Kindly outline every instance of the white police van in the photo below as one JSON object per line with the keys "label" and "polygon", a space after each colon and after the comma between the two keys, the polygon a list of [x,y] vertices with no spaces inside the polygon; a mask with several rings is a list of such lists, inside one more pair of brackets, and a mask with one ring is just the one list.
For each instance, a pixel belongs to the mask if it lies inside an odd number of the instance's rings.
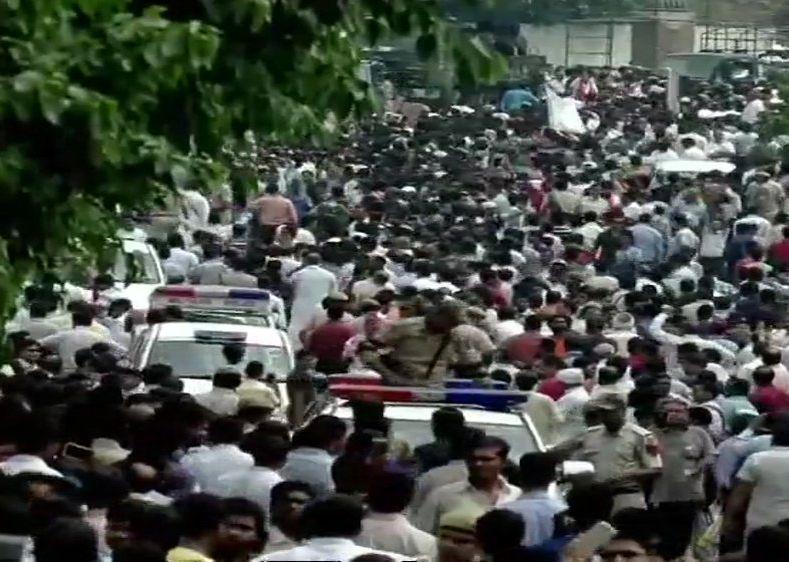
{"label": "white police van", "polygon": [[412,448],[433,441],[431,425],[432,414],[438,409],[445,406],[453,406],[461,411],[468,425],[481,429],[488,435],[501,437],[511,445],[510,458],[516,462],[524,453],[546,451],[546,446],[528,415],[517,409],[517,405],[527,401],[527,393],[504,389],[497,381],[487,386],[474,381],[455,379],[446,381],[444,387],[396,387],[384,386],[379,378],[374,376],[348,374],[329,377],[328,393],[330,397],[322,412],[351,422],[353,417],[349,402],[355,400],[383,402],[385,407],[384,416],[391,421],[391,437],[408,443]]}
{"label": "white police van", "polygon": [[[411,449],[434,440],[431,424],[432,414],[441,407],[452,406],[460,410],[467,425],[483,430],[486,435],[500,437],[510,444],[509,459],[516,464],[524,453],[549,451],[529,416],[516,407],[528,400],[528,393],[506,389],[505,385],[497,381],[483,382],[458,379],[446,380],[442,387],[396,387],[384,386],[379,375],[351,374],[330,376],[323,404],[319,406],[321,413],[334,415],[350,423],[354,420],[349,402],[354,400],[384,402],[384,417],[390,421],[390,439],[407,443]],[[578,479],[590,478],[594,473],[594,465],[584,461],[564,461],[558,467],[557,481],[566,483]],[[566,490],[552,482],[548,492],[552,497],[561,498]]]}
{"label": "white police van", "polygon": [[156,288],[151,297],[151,309],[157,309],[177,305],[184,315],[183,321],[157,323],[142,329],[135,337],[129,354],[135,369],[142,369],[149,365],[160,363],[171,365],[176,376],[183,380],[185,393],[196,394],[209,391],[212,385],[212,377],[217,370],[228,366],[222,352],[223,345],[231,343],[240,344],[245,350],[244,365],[253,360],[262,362],[266,374],[274,374],[280,386],[282,398],[286,399],[284,379],[293,367],[293,354],[289,339],[285,332],[276,328],[268,307],[269,294],[265,290],[216,286],[193,286],[177,285]]}

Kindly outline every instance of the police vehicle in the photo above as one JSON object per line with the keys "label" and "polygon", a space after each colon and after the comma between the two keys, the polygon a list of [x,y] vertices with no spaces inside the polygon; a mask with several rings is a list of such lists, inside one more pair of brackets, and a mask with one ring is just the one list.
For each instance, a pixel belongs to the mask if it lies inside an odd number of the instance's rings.
{"label": "police vehicle", "polygon": [[524,453],[545,451],[546,447],[528,415],[517,409],[517,405],[524,403],[529,397],[525,392],[507,390],[503,384],[496,381],[490,383],[456,379],[446,381],[442,387],[400,387],[384,386],[380,378],[374,375],[349,375],[329,376],[327,397],[322,405],[322,413],[334,415],[350,422],[353,417],[349,402],[355,400],[383,402],[385,406],[384,416],[391,421],[392,439],[405,441],[412,448],[433,441],[431,422],[432,413],[443,406],[453,406],[461,411],[468,425],[481,429],[488,435],[501,437],[511,445],[510,458],[516,462]]}
{"label": "police vehicle", "polygon": [[[329,376],[327,390],[317,404],[317,411],[337,416],[350,424],[353,420],[350,401],[384,402],[384,415],[390,422],[390,439],[407,443],[411,449],[433,441],[431,422],[432,414],[441,407],[453,406],[461,411],[468,426],[483,430],[487,435],[500,437],[510,444],[509,460],[516,464],[524,453],[549,451],[528,415],[517,408],[528,400],[528,393],[507,389],[505,384],[498,381],[479,381],[460,379],[446,380],[441,387],[402,387],[384,386],[379,374],[350,374]],[[590,478],[594,473],[594,465],[584,461],[563,461],[558,468],[557,481],[565,483],[578,479]],[[553,497],[560,499],[568,488],[552,483],[547,492]]]}
{"label": "police vehicle", "polygon": [[284,379],[293,367],[293,354],[287,334],[275,327],[269,313],[269,294],[265,290],[214,286],[177,286],[158,287],[151,296],[151,308],[161,308],[172,305],[178,306],[184,314],[184,321],[158,323],[145,328],[136,336],[129,354],[135,368],[142,369],[149,365],[163,363],[172,366],[175,375],[183,380],[185,393],[196,394],[209,391],[212,385],[212,377],[217,370],[228,366],[221,350],[226,343],[242,344],[246,352],[244,362],[257,361],[263,363],[266,374],[274,374],[280,386],[280,396],[285,400]]}
{"label": "police vehicle", "polygon": [[116,298],[127,298],[131,302],[132,310],[144,313],[147,309],[149,300],[153,291],[164,284],[165,277],[159,257],[154,248],[149,244],[137,240],[123,239],[122,244],[122,251],[118,252],[115,262],[110,272],[116,281],[115,286],[120,292]]}

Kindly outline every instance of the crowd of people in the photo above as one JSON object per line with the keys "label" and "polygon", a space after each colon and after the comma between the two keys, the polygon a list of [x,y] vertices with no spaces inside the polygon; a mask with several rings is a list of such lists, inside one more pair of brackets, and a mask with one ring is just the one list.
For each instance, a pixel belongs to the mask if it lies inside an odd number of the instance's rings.
{"label": "crowd of people", "polygon": [[[282,387],[237,344],[224,345],[227,366],[213,374],[211,392],[188,395],[170,365],[154,364],[136,372],[125,359],[139,333],[132,303],[118,296],[112,276],[96,275],[92,287],[63,297],[39,286],[29,286],[9,337],[14,353],[0,383],[0,560],[99,562],[398,561],[463,562],[736,560],[774,562],[789,552],[789,363],[786,305],[789,289],[789,138],[767,134],[770,115],[782,102],[770,84],[697,84],[676,115],[666,108],[666,82],[641,70],[608,68],[589,72],[551,70],[543,88],[577,99],[586,132],[570,134],[544,126],[540,88],[512,88],[490,104],[439,109],[394,98],[385,113],[344,135],[337,149],[255,148],[261,192],[246,202],[227,191],[209,196],[191,188],[180,191],[174,227],[161,235],[145,234],[146,225],[129,225],[122,235],[149,241],[159,254],[168,283],[268,289],[274,325],[288,332],[296,364]],[[348,373],[379,377],[388,385],[431,388],[457,377],[521,391],[526,399],[519,407],[548,447],[511,460],[511,444],[474,426],[452,405],[435,409],[431,443],[408,443],[393,432],[380,402],[353,402],[353,423],[312,410],[322,376]],[[660,173],[661,162],[731,162],[732,173]],[[589,461],[594,475],[561,475],[565,460]],[[147,325],[181,319],[182,310],[148,310]]]}

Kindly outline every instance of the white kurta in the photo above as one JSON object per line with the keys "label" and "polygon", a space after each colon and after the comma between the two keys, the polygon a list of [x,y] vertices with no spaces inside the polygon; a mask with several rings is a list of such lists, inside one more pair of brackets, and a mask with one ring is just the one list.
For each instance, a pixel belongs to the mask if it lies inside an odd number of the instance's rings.
{"label": "white kurta", "polygon": [[326,296],[337,289],[337,280],[331,272],[317,265],[309,265],[291,275],[294,291],[294,297],[292,306],[290,323],[288,332],[295,350],[300,349],[299,332],[307,326],[316,308]]}

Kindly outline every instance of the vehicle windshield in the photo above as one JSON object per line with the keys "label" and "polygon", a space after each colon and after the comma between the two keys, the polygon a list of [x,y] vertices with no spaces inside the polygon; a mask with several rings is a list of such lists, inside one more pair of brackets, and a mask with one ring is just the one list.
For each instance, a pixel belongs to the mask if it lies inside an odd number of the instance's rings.
{"label": "vehicle windshield", "polygon": [[[510,444],[511,448],[509,456],[516,463],[525,452],[536,452],[538,449],[533,437],[525,426],[520,426],[476,424],[469,424],[482,430],[488,435],[502,438]],[[414,447],[434,441],[429,421],[399,420],[392,420],[393,437],[408,443],[413,450]]]}
{"label": "vehicle windshield", "polygon": [[[225,342],[219,341],[158,341],[153,344],[148,364],[161,363],[171,365],[176,376],[180,377],[211,378],[218,369],[229,367],[222,353],[222,348]],[[253,345],[245,345],[246,354],[243,362],[243,366],[252,361],[260,361],[264,366],[265,373],[273,373],[279,378],[287,375],[291,367],[286,351],[282,348]]]}
{"label": "vehicle windshield", "polygon": [[271,327],[272,325],[267,316],[246,313],[244,312],[204,310],[195,310],[183,309],[184,321],[189,322],[202,322],[230,324],[264,327]]}
{"label": "vehicle windshield", "polygon": [[113,266],[110,271],[114,279],[119,282],[130,283],[153,284],[158,284],[162,282],[153,256],[150,252],[136,251],[131,252],[118,252]]}

